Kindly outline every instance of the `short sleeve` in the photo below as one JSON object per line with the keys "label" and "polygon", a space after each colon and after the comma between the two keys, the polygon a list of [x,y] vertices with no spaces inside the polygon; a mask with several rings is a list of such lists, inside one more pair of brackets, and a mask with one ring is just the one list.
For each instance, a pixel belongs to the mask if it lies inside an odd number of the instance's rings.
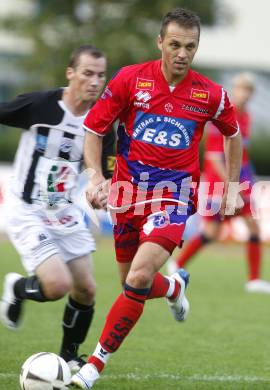
{"label": "short sleeve", "polygon": [[229,99],[226,91],[222,88],[221,89],[221,93],[220,100],[217,111],[216,112],[212,119],[213,124],[215,125],[224,136],[230,137],[236,135],[239,130],[239,127],[236,118],[236,116],[234,108]]}
{"label": "short sleeve", "polygon": [[205,149],[205,153],[209,154],[212,153],[218,153],[223,154],[224,147],[223,146],[223,136],[216,126],[212,123],[209,122],[207,125],[206,130]]}

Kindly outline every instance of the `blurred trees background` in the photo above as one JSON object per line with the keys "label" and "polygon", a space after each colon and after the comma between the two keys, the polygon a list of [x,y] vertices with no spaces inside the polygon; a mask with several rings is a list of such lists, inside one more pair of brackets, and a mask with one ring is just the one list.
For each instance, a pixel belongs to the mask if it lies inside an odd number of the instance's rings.
{"label": "blurred trees background", "polygon": [[16,16],[4,21],[6,28],[22,37],[31,39],[33,43],[32,55],[19,60],[20,64],[29,76],[27,84],[29,88],[49,88],[58,85],[65,85],[64,71],[71,51],[76,47],[82,44],[89,43],[93,44],[105,52],[109,60],[109,75],[121,66],[157,58],[159,53],[155,43],[162,17],[171,9],[181,6],[188,7],[195,10],[201,17],[203,24],[213,24],[215,12],[215,0],[121,0],[34,0],[33,13],[28,16]]}
{"label": "blurred trees background", "polygon": [[[18,93],[27,91],[52,88],[66,85],[65,70],[71,53],[74,48],[82,44],[89,43],[93,44],[104,51],[108,58],[108,79],[120,67],[126,65],[158,58],[160,54],[156,46],[156,38],[159,32],[162,16],[175,7],[186,7],[194,10],[200,17],[203,25],[213,25],[226,17],[226,9],[214,0],[81,0],[29,0],[32,4],[32,12],[19,14],[4,19],[0,16],[3,27],[19,37],[27,39],[31,47],[31,54],[17,56],[17,69],[23,75],[15,90],[11,90],[7,98],[11,99]],[[267,145],[270,140],[269,132],[265,132],[263,142],[261,137],[255,137],[251,150],[251,154],[259,174],[269,174],[267,161],[268,157]],[[13,159],[20,132],[0,127],[0,160],[9,161]],[[218,81],[220,73],[213,70],[199,69],[205,74]]]}

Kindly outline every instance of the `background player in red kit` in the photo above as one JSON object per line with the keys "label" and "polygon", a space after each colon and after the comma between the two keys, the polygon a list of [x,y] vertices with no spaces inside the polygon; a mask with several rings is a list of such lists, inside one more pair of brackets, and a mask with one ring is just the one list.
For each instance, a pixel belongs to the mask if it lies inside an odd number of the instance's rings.
{"label": "background player in red kit", "polygon": [[99,100],[84,122],[84,126],[87,131],[85,141],[85,164],[95,170],[92,185],[88,192],[88,201],[105,204],[106,198],[106,187],[100,166],[101,140],[115,120],[119,119],[117,158],[108,207],[113,211],[115,247],[123,289],[108,313],[105,325],[95,351],[86,364],[72,379],[72,383],[83,389],[92,387],[112,353],[116,351],[142,314],[146,299],[165,297],[176,320],[181,321],[186,318],[189,305],[184,293],[188,280],[188,274],[180,269],[171,278],[162,276],[159,271],[175,247],[181,244],[185,223],[189,215],[195,212],[197,192],[195,188],[200,176],[198,147],[206,121],[213,120],[226,139],[228,172],[225,191],[221,207],[221,215],[225,214],[225,205],[232,209],[231,200],[227,190],[228,182],[238,182],[241,158],[241,138],[233,109],[223,88],[205,77],[191,70],[190,66],[199,44],[200,22],[196,14],[188,10],[177,9],[164,16],[158,41],[158,46],[162,54],[161,60],[123,67],[110,82]]}
{"label": "background player in red kit", "polygon": [[[233,83],[232,98],[235,109],[237,120],[241,131],[243,142],[243,151],[242,164],[240,176],[240,182],[249,182],[249,188],[241,194],[244,201],[244,206],[241,211],[241,215],[244,219],[249,231],[249,238],[247,242],[247,252],[248,280],[245,286],[246,291],[251,292],[255,292],[270,293],[270,283],[260,279],[261,257],[261,245],[258,224],[251,214],[250,199],[251,187],[254,183],[254,179],[253,170],[249,160],[248,151],[248,146],[250,134],[250,116],[247,110],[247,104],[254,92],[254,81],[252,75],[248,73],[242,73],[235,76]],[[225,170],[223,144],[223,139],[222,135],[214,125],[210,124],[207,130],[207,136],[205,142],[204,181],[210,183],[209,190],[209,197],[211,198],[214,183],[224,181],[225,179]],[[211,216],[205,216],[203,232],[191,239],[181,251],[176,261],[172,259],[168,262],[168,269],[169,273],[173,273],[178,267],[184,267],[189,260],[205,245],[218,238],[221,227],[221,221],[218,214]]]}

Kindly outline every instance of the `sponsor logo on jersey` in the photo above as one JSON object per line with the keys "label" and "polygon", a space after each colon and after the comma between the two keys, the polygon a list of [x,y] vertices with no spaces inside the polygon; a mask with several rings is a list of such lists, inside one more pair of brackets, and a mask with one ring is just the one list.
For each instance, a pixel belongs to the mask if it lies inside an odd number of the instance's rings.
{"label": "sponsor logo on jersey", "polygon": [[69,127],[76,129],[77,129],[80,127],[76,125],[71,123],[67,123],[66,126]]}
{"label": "sponsor logo on jersey", "polygon": [[64,192],[66,189],[66,185],[71,176],[73,172],[71,170],[68,166],[64,166],[52,165],[47,179],[47,191],[50,192]]}
{"label": "sponsor logo on jersey", "polygon": [[152,91],[154,90],[154,80],[150,80],[141,78],[137,78],[136,89],[138,89]]}
{"label": "sponsor logo on jersey", "polygon": [[139,102],[135,101],[134,104],[134,106],[141,108],[148,109],[150,108],[150,104],[148,103]]}
{"label": "sponsor logo on jersey", "polygon": [[158,215],[154,216],[153,221],[153,223],[154,227],[159,228],[165,227],[165,226],[169,225],[170,221],[169,216],[167,213],[162,214],[164,215]]}
{"label": "sponsor logo on jersey", "polygon": [[181,108],[186,111],[193,112],[204,115],[208,115],[209,114],[209,110],[204,108],[199,107],[192,105],[182,104]]}
{"label": "sponsor logo on jersey", "polygon": [[35,149],[40,152],[42,152],[46,149],[47,143],[47,136],[45,135],[37,134],[36,141],[36,145]]}
{"label": "sponsor logo on jersey", "polygon": [[101,99],[106,100],[107,98],[111,98],[113,95],[111,91],[108,87],[107,85],[104,91],[101,96]]}
{"label": "sponsor logo on jersey", "polygon": [[196,89],[191,88],[191,99],[193,99],[201,101],[208,102],[209,100],[210,92],[208,91]]}
{"label": "sponsor logo on jersey", "polygon": [[141,90],[135,94],[137,100],[142,101],[145,103],[151,99],[151,96],[149,92],[147,91],[141,91]]}
{"label": "sponsor logo on jersey", "polygon": [[47,239],[48,238],[44,233],[40,233],[38,236],[39,241],[43,241]]}
{"label": "sponsor logo on jersey", "polygon": [[167,112],[172,112],[174,107],[173,106],[171,103],[167,103],[167,105],[166,103],[164,107]]}
{"label": "sponsor logo on jersey", "polygon": [[65,153],[71,152],[70,151],[72,147],[72,140],[69,138],[63,138],[62,142],[60,146],[60,151],[61,151]]}
{"label": "sponsor logo on jersey", "polygon": [[163,115],[149,114],[138,110],[135,120],[134,126],[133,139],[157,146],[161,146],[174,149],[187,149],[191,144],[197,123],[197,121]]}
{"label": "sponsor logo on jersey", "polygon": [[192,86],[197,86],[197,87],[199,86],[205,88],[209,88],[209,83],[201,81],[192,81]]}
{"label": "sponsor logo on jersey", "polygon": [[149,109],[151,104],[147,103],[151,98],[151,96],[149,92],[147,91],[143,91],[141,90],[135,94],[137,101],[134,102],[134,106],[142,108]]}

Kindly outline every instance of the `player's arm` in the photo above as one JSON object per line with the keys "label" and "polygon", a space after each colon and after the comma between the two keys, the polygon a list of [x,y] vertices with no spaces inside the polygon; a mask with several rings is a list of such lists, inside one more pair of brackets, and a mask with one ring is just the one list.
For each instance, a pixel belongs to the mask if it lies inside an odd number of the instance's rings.
{"label": "player's arm", "polygon": [[[88,201],[92,206],[96,208],[100,208],[104,206],[103,204],[104,202],[99,200],[98,197],[99,196],[106,179],[103,175],[102,168],[102,145],[103,141],[102,137],[92,132],[87,131],[85,135],[84,146],[84,161],[87,169],[89,173],[89,183],[86,195]],[[105,199],[106,202],[106,196]]]}
{"label": "player's arm", "polygon": [[103,139],[109,132],[113,131],[112,126],[115,121],[128,104],[127,89],[124,83],[124,77],[120,72],[114,79],[110,81],[104,92],[94,106],[90,111],[87,116],[84,123],[84,127],[86,131],[84,146],[84,158],[86,167],[89,169],[91,177],[89,187],[87,193],[87,198],[89,202],[96,207],[104,206],[107,200],[108,190],[108,184],[105,179],[102,167],[102,161],[103,143]]}
{"label": "player's arm", "polygon": [[[242,137],[239,131],[234,137],[225,137],[224,146],[225,159],[226,169],[225,190],[220,213],[223,220],[226,212],[229,215],[233,213],[233,210],[241,208],[241,204],[237,203],[233,205],[234,201],[239,202],[239,194],[233,191],[238,191],[238,186],[241,166],[242,158]],[[232,183],[238,184],[235,188],[229,184]]]}
{"label": "player's arm", "polygon": [[34,94],[32,93],[20,95],[15,99],[13,101],[9,102],[0,103],[0,123],[8,126],[27,129],[32,125],[31,120],[33,109],[32,109],[34,98]]}
{"label": "player's arm", "polygon": [[213,123],[209,122],[206,127],[205,149],[204,156],[207,161],[211,166],[211,167],[220,180],[224,182],[226,177],[226,170],[224,160],[224,138],[219,130]]}
{"label": "player's arm", "polygon": [[[236,199],[232,190],[234,187],[238,191],[238,186],[241,166],[242,158],[242,139],[238,124],[236,120],[234,109],[229,100],[225,91],[222,88],[222,97],[216,114],[212,120],[214,124],[225,137],[224,144],[225,163],[226,171],[224,183],[225,185],[223,197],[220,212],[221,219],[224,219],[225,213],[231,215],[233,210],[239,209],[238,205],[234,204]],[[230,183],[236,183],[235,187]]]}

